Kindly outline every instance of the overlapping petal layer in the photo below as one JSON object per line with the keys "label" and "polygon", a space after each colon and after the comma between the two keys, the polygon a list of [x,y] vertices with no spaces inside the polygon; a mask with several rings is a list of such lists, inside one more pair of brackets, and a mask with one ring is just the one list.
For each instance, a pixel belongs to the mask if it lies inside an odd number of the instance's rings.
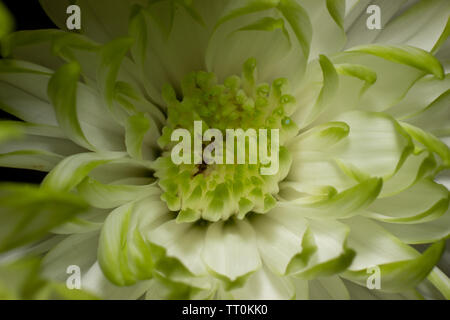
{"label": "overlapping petal layer", "polygon": [[[40,268],[53,291],[54,282],[64,282],[68,264],[81,266],[83,288],[103,298],[216,298],[261,299],[435,298],[430,284],[439,289],[438,297],[450,299],[450,281],[437,267],[450,231],[449,190],[435,178],[450,167],[449,130],[449,3],[444,0],[417,1],[219,0],[128,0],[100,1],[78,0],[85,22],[80,35],[57,30],[23,31],[3,36],[0,65],[0,109],[18,119],[0,122],[0,166],[49,172],[39,189],[12,185],[1,186],[0,229],[2,261],[35,253],[43,256]],[[284,112],[296,123],[294,138],[282,142],[293,160],[275,186],[273,209],[217,221],[178,219],[179,209],[168,210],[159,182],[176,174],[155,174],[155,160],[163,155],[158,143],[173,107],[163,99],[164,85],[171,84],[174,96],[183,94],[186,74],[201,71],[213,72],[220,82],[240,73],[243,64],[251,58],[257,59],[259,81],[280,83],[279,94],[293,93]],[[41,0],[42,7],[61,29],[65,28],[65,8],[73,1]],[[384,29],[366,29],[366,7],[372,4],[382,6]],[[381,271],[381,290],[365,289],[368,268],[378,266]],[[0,276],[0,289],[13,297],[21,297],[16,289]],[[20,278],[22,265],[7,265],[8,270]],[[412,245],[430,243],[428,249],[421,254]],[[11,210],[19,208],[22,214],[11,220]],[[18,197],[27,197],[27,202],[21,204]],[[0,23],[0,38],[5,33]]]}

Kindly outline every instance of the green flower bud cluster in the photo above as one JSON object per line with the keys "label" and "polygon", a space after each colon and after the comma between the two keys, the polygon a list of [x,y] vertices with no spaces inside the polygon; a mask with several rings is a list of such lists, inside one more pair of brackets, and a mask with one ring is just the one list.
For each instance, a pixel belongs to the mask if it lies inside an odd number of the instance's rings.
{"label": "green flower bud cluster", "polygon": [[[242,219],[250,212],[264,213],[273,208],[276,202],[274,196],[279,192],[278,183],[286,176],[291,164],[291,156],[283,144],[299,132],[297,126],[289,117],[295,106],[295,98],[288,94],[288,80],[283,78],[273,81],[272,85],[256,83],[256,59],[250,59],[245,62],[241,77],[233,76],[226,78],[223,84],[219,84],[215,74],[201,71],[188,74],[182,83],[182,101],[178,99],[175,90],[167,85],[163,90],[163,97],[167,105],[168,119],[158,142],[165,152],[155,163],[156,175],[159,179],[159,183],[164,192],[162,198],[167,204],[170,210],[178,212],[177,222],[193,222],[201,219],[211,221],[226,220],[233,216]],[[187,164],[175,165],[170,158],[171,150],[176,143],[170,140],[174,129],[183,128],[194,134],[194,121],[202,121],[204,131],[210,128],[218,129],[225,134],[226,129],[279,129],[280,138],[279,167],[278,173],[274,175],[261,175],[259,169],[262,164]],[[193,135],[191,139],[202,139]]]}

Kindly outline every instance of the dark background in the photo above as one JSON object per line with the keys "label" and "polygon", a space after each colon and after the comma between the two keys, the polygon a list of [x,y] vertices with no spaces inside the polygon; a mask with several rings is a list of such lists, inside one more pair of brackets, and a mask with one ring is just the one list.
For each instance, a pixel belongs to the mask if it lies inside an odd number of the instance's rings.
{"label": "dark background", "polygon": [[56,27],[53,23],[47,16],[43,9],[42,9],[38,0],[3,0],[3,2],[14,16],[16,24],[16,30],[31,30],[35,29],[56,28]]}
{"label": "dark background", "polygon": [[[30,30],[41,29],[56,28],[55,24],[49,19],[44,11],[41,7],[38,0],[3,0],[3,2],[7,7],[14,17],[15,21],[15,30]],[[47,173],[33,170],[13,169],[0,167],[0,181],[17,182],[25,182],[40,183]],[[13,116],[1,110],[0,111],[0,119],[19,120]]]}

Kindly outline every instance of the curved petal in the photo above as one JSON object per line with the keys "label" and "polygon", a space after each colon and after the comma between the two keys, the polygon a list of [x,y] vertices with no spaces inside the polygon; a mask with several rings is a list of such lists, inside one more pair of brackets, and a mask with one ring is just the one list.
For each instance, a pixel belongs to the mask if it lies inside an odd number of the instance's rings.
{"label": "curved petal", "polygon": [[94,168],[117,159],[124,158],[125,154],[117,152],[118,153],[87,153],[77,154],[67,158],[61,162],[47,175],[42,184],[42,188],[46,188],[60,190],[70,190],[79,184]]}
{"label": "curved petal", "polygon": [[389,232],[402,241],[409,244],[413,244],[430,243],[449,238],[450,234],[450,211],[448,211],[443,215],[435,220],[417,224],[395,224],[380,222],[378,223]]}
{"label": "curved petal", "polygon": [[182,282],[175,281],[171,279],[164,278],[157,275],[154,279],[150,280],[150,286],[146,292],[145,299],[150,300],[181,300],[179,299],[188,300],[206,300],[216,298],[217,293],[215,293],[216,289],[214,285],[206,288],[199,288],[194,285],[187,284]]}
{"label": "curved petal", "polygon": [[362,285],[354,283],[343,278],[343,281],[350,294],[351,300],[422,300],[425,298],[415,290],[404,291],[400,293],[396,293],[386,292],[382,290],[372,289],[368,289],[366,285]]}
{"label": "curved petal", "polygon": [[387,178],[393,175],[396,171],[399,165],[404,161],[404,157],[411,149],[411,142],[409,138],[395,120],[383,114],[355,111],[341,115],[337,120],[342,121],[348,124],[350,128],[350,133],[345,143],[336,146],[332,152],[338,158],[345,164],[353,166],[365,173],[375,176]]}
{"label": "curved petal", "polygon": [[[204,21],[208,21],[206,27],[195,20],[185,7],[179,9],[177,3],[187,3],[183,1],[157,1],[144,10],[144,17],[134,16],[140,19],[140,28],[146,28],[137,33],[135,26],[130,29],[130,34],[139,36],[140,45],[134,47],[132,51],[143,77],[145,89],[152,99],[161,106],[165,106],[161,96],[162,87],[168,83],[179,89],[183,78],[192,71],[205,70],[205,64],[204,60],[206,48],[212,27],[208,22],[221,13],[222,1],[201,1],[190,2],[190,7],[198,12]],[[143,52],[144,39],[146,39],[145,58]],[[184,59],[178,58],[181,52]],[[135,19],[132,23],[137,23]]]}
{"label": "curved petal", "polygon": [[433,135],[419,128],[405,122],[400,122],[400,124],[405,131],[411,136],[412,136],[416,143],[415,144],[416,149],[421,150],[425,149],[436,154],[440,157],[442,164],[443,168],[448,168],[450,165],[450,148],[442,141]]}
{"label": "curved petal", "polygon": [[413,153],[409,155],[395,174],[384,181],[382,190],[379,197],[382,198],[394,195],[405,190],[410,187],[420,179],[425,178],[433,174],[436,170],[437,164],[433,155],[429,152],[423,151],[416,154]]}
{"label": "curved petal", "polygon": [[251,218],[250,222],[255,231],[259,251],[264,264],[274,273],[280,276],[286,274],[288,266],[293,258],[303,252],[302,242],[308,227],[306,219],[299,217],[295,213],[287,212],[279,209],[275,209],[268,213]]}
{"label": "curved petal", "polygon": [[32,62],[49,68],[55,70],[61,67],[65,62],[75,60],[79,61],[82,66],[90,65],[92,63],[88,59],[95,58],[95,50],[98,46],[90,40],[83,36],[78,34],[54,29],[45,29],[41,30],[26,30],[14,32],[6,37],[2,43],[2,53],[4,57],[17,59]]}
{"label": "curved petal", "polygon": [[346,42],[346,35],[343,28],[343,24],[345,7],[345,1],[337,0],[307,0],[305,1],[301,1],[301,5],[305,8],[311,21],[313,38],[312,36],[310,55],[310,59],[315,59],[320,54],[330,54],[338,51],[342,49]]}
{"label": "curved petal", "polygon": [[90,150],[104,150],[119,151],[124,150],[123,131],[113,120],[99,98],[97,93],[88,87],[77,83],[80,71],[80,65],[76,62],[72,62],[59,68],[49,81],[48,92],[50,98],[55,108],[56,117],[60,126],[70,139],[84,147]]}
{"label": "curved petal", "polygon": [[409,90],[403,99],[386,111],[397,119],[404,119],[413,116],[426,109],[431,105],[450,88],[450,75],[445,75],[445,79],[438,79],[432,76],[426,76],[417,81]]}
{"label": "curved petal", "polygon": [[[336,162],[331,159],[320,160],[321,153],[310,155],[302,152],[302,155],[293,161],[293,165],[287,178],[292,184],[285,182],[281,183],[280,187],[281,189],[292,188],[299,192],[316,193],[318,189],[326,186],[330,186],[338,190],[345,190],[355,185],[355,181],[349,177],[344,173]],[[311,159],[305,158],[309,156],[315,157]]]}
{"label": "curved petal", "polygon": [[447,210],[449,205],[449,192],[447,188],[432,181],[427,179],[422,179],[406,190],[393,196],[375,200],[365,211],[364,215],[368,217],[386,222],[395,223],[417,223],[428,222],[436,219],[443,215]]}
{"label": "curved petal", "polygon": [[349,229],[346,225],[336,221],[322,220],[310,220],[310,228],[316,244],[317,250],[305,268],[299,272],[294,274],[294,276],[303,279],[313,279],[319,277],[324,277],[333,275],[345,271],[355,257],[355,252],[347,247],[347,240]]}
{"label": "curved petal", "polygon": [[94,208],[90,208],[78,216],[72,219],[66,223],[53,229],[52,228],[52,233],[60,235],[83,234],[100,230],[106,218],[110,211],[99,209]]}
{"label": "curved petal", "polygon": [[[385,111],[400,101],[414,84],[417,81],[425,75],[425,70],[432,68],[441,78],[440,64],[432,55],[420,50],[418,54],[412,53],[409,54],[400,48],[394,47],[372,46],[361,47],[368,52],[360,51],[356,48],[335,56],[332,60],[336,65],[345,64],[355,64],[363,66],[376,72],[377,78],[376,82],[366,90],[364,92],[359,99],[358,106],[360,109],[373,111]],[[392,54],[392,59],[386,59],[386,56]],[[392,53],[397,52],[397,59]],[[373,53],[368,53],[373,49],[376,49]],[[405,50],[411,50],[408,46]],[[429,67],[423,67],[425,63]],[[430,62],[425,62],[425,60],[430,60]]]}
{"label": "curved petal", "polygon": [[434,56],[423,50],[414,47],[402,45],[403,46],[383,45],[374,45],[360,46],[349,50],[348,52],[354,52],[365,53],[398,63],[407,65],[423,71],[429,74],[435,75],[438,79],[444,79],[444,71],[442,66],[438,60]]}
{"label": "curved petal", "polygon": [[83,287],[86,291],[91,292],[104,299],[111,300],[135,300],[143,296],[145,292],[149,289],[150,285],[150,281],[141,281],[135,285],[124,287],[117,286],[110,282],[105,276],[100,267],[98,261],[92,265],[92,266],[82,278]]}
{"label": "curved petal", "polygon": [[[377,83],[378,76],[372,66],[367,66],[350,60],[342,59],[338,58],[333,58],[333,64],[326,63],[322,62],[323,81],[319,76],[321,73],[315,60],[308,65],[305,77],[296,94],[296,99],[299,105],[292,116],[293,120],[301,124],[308,124],[307,119],[314,120],[310,125],[316,125],[336,119],[339,115],[347,111],[365,108],[366,104],[361,102],[364,97],[367,90]],[[325,95],[326,99],[319,99],[319,97],[324,95],[325,85],[325,81],[328,82],[327,94]],[[322,88],[319,86],[323,82]],[[324,68],[328,65],[327,69]]]}
{"label": "curved petal", "polygon": [[[231,1],[223,16],[217,24],[212,37],[209,42],[206,54],[206,63],[207,69],[217,74],[222,81],[227,76],[240,73],[240,68],[248,58],[254,58],[258,61],[259,79],[269,82],[280,77],[287,77],[293,84],[302,78],[309,51],[309,44],[311,35],[310,22],[306,12],[298,2],[290,0],[276,1],[271,0],[263,1],[246,0],[243,5],[243,1]],[[260,25],[264,22],[269,20],[270,24]],[[276,65],[272,61],[277,61]]]}
{"label": "curved petal", "polygon": [[51,101],[55,108],[56,117],[61,128],[70,139],[86,149],[92,150],[93,146],[88,142],[81,128],[78,118],[76,106],[76,100],[77,84],[81,67],[76,63],[71,63],[63,66],[55,72],[55,73],[51,78],[48,85],[48,94]]}
{"label": "curved petal", "polygon": [[78,214],[86,210],[86,205],[80,197],[69,193],[58,191],[44,190],[32,185],[20,184],[6,184],[4,183],[0,185],[0,194],[1,200],[0,208],[1,230],[0,234],[1,240],[0,251],[7,251],[13,248],[18,247],[47,235],[52,229],[68,221]]}
{"label": "curved petal", "polygon": [[104,273],[109,280],[119,286],[135,284],[139,280],[149,279],[152,278],[156,260],[155,255],[150,244],[146,238],[146,233],[151,225],[158,223],[158,219],[167,214],[167,210],[164,205],[158,198],[153,197],[142,201],[124,205],[116,209],[109,215],[104,224],[100,237],[98,256],[99,263]]}
{"label": "curved petal", "polygon": [[261,268],[250,276],[243,287],[229,292],[234,299],[245,300],[282,300],[293,299],[295,296],[295,291],[294,286],[288,278],[279,276],[272,273],[266,268]]}
{"label": "curved petal", "polygon": [[[26,62],[2,60],[0,64],[0,108],[13,115],[30,123],[52,126],[58,126],[59,121],[63,123],[62,127],[67,135],[83,146],[92,148],[92,144],[96,147],[103,150],[124,150],[123,130],[114,123],[108,114],[103,108],[100,99],[89,87],[77,82],[78,74],[76,63],[65,65],[52,78],[51,70]],[[50,103],[51,99],[54,103],[55,109]],[[49,85],[49,96],[46,92]]]}
{"label": "curved petal", "polygon": [[[51,75],[51,70],[29,63],[13,60],[1,60],[0,63],[0,105],[1,109],[19,118],[28,122],[46,125],[57,126],[57,122],[55,113],[49,102],[47,95],[47,85]],[[34,108],[29,108],[31,104]]]}
{"label": "curved petal", "polygon": [[[413,259],[388,263],[379,265],[381,278],[381,286],[383,291],[392,292],[401,292],[415,287],[429,274],[439,260],[444,248],[444,242],[440,241],[431,246],[421,255]],[[366,284],[367,276],[366,270],[356,272],[354,271],[349,271],[345,273],[345,277],[360,284]]]}
{"label": "curved petal", "polygon": [[157,195],[162,191],[153,183],[146,185],[131,185],[109,184],[103,184],[91,178],[87,177],[78,185],[77,189],[80,195],[93,206],[101,209],[114,208],[126,204],[126,203],[139,200],[148,196]]}
{"label": "curved petal", "polygon": [[287,182],[283,182],[279,185],[282,190],[286,188],[293,188],[300,192],[310,192],[325,186],[331,186],[340,191],[352,186],[356,183],[342,171],[338,164],[333,158],[333,154],[329,152],[330,149],[348,136],[350,129],[348,125],[344,122],[329,122],[315,127],[301,134],[297,137],[289,144],[288,149],[292,154],[293,164],[287,177]]}
{"label": "curved petal", "polygon": [[450,117],[450,89],[449,89],[441,95],[435,100],[425,109],[411,117],[405,119],[405,121],[423,129],[424,129],[437,136],[450,136],[450,125],[448,120]]}
{"label": "curved petal", "polygon": [[125,137],[125,142],[128,154],[133,158],[141,160],[141,159],[154,160],[156,156],[158,146],[157,145],[157,139],[159,138],[160,134],[154,121],[143,113],[139,113],[128,118],[125,128],[126,132]]}
{"label": "curved petal", "polygon": [[257,247],[254,230],[248,222],[243,221],[223,222],[217,222],[210,225],[206,234],[205,244],[202,254],[202,258],[212,274],[220,279],[224,280],[228,288],[237,285],[255,271],[261,267],[261,262]]}
{"label": "curved petal", "polygon": [[170,257],[176,258],[182,262],[185,267],[195,275],[202,275],[206,274],[206,269],[204,264],[200,257],[204,247],[205,246],[206,228],[189,223],[178,223],[174,220],[170,220],[147,234],[149,241],[165,248],[166,254]]}
{"label": "curved petal", "polygon": [[305,120],[298,124],[301,127],[305,127],[318,118],[324,110],[332,104],[335,97],[337,93],[339,86],[339,78],[336,70],[334,66],[330,60],[324,55],[319,55],[319,63],[321,67],[323,75],[323,85],[321,90],[314,105],[311,106],[311,109],[307,116]]}
{"label": "curved petal", "polygon": [[408,0],[383,1],[357,0],[356,3],[347,4],[347,10],[345,18],[345,29],[348,40],[346,47],[348,48],[363,44],[372,43],[381,31],[377,29],[369,29],[367,26],[367,20],[371,13],[368,13],[367,9],[372,4],[379,6],[382,16],[382,27],[391,21],[395,16],[396,14]]}
{"label": "curved petal", "polygon": [[99,234],[97,231],[88,233],[69,236],[60,242],[49,251],[44,257],[42,261],[42,273],[45,278],[61,282],[65,282],[68,278],[67,269],[70,265],[75,265],[79,267],[82,274],[86,273],[97,260],[97,250]]}
{"label": "curved petal", "polygon": [[[113,2],[100,0],[101,1],[78,0],[74,3],[81,7],[82,19],[82,32],[91,38],[99,42],[106,42],[117,37],[126,35],[128,18],[131,11],[131,7],[133,3],[146,3],[138,0],[129,1],[113,0]],[[58,27],[64,30],[66,29],[66,22],[67,16],[66,11],[69,6],[73,4],[73,1],[39,0],[42,6]],[[121,17],[119,20],[117,17]]]}
{"label": "curved petal", "polygon": [[438,48],[436,46],[444,33],[449,20],[450,4],[444,0],[433,0],[429,1],[420,1],[391,21],[389,21],[377,36],[375,42],[391,44],[405,44],[419,48],[430,52]]}
{"label": "curved petal", "polygon": [[328,277],[320,278],[309,281],[309,289],[310,293],[309,295],[310,299],[315,300],[350,300],[350,295],[343,281],[337,276]]}
{"label": "curved petal", "polygon": [[281,208],[286,208],[290,210],[295,210],[299,216],[303,216],[313,219],[322,219],[327,218],[329,219],[344,218],[355,215],[360,213],[360,210],[365,208],[376,199],[381,189],[382,181],[380,178],[372,178],[363,181],[353,187],[339,193],[331,192],[324,200],[319,198],[320,199],[313,202],[308,201],[305,204],[302,198],[291,200],[293,201],[279,202],[278,206]]}
{"label": "curved petal", "polygon": [[329,122],[324,124],[316,126],[302,133],[294,139],[289,145],[289,150],[292,152],[305,150],[308,151],[320,151],[326,148],[329,148],[348,136],[350,129],[348,125],[344,122]]}
{"label": "curved petal", "polygon": [[351,271],[364,270],[374,266],[416,258],[418,254],[414,249],[403,243],[385,230],[381,226],[367,218],[359,217],[353,217],[344,221],[351,229],[348,240],[348,246],[356,251],[356,255],[349,269]]}
{"label": "curved petal", "polygon": [[35,258],[23,258],[0,266],[0,285],[2,289],[2,295],[3,299],[14,299],[18,300],[22,299],[37,300],[57,300],[61,299],[66,300],[95,300],[98,298],[82,290],[72,291],[60,283],[47,281],[40,276],[41,267],[39,259]]}
{"label": "curved petal", "polygon": [[63,138],[47,136],[42,135],[41,129],[47,129],[44,127],[39,128],[35,125],[36,134],[22,123],[17,123],[19,128],[23,130],[23,136],[13,139],[9,139],[9,141],[0,145],[0,165],[5,167],[29,169],[47,172],[53,169],[64,157],[80,152],[86,151],[69,140]]}
{"label": "curved petal", "polygon": [[308,300],[309,298],[309,281],[307,280],[299,279],[294,277],[290,277],[290,279],[294,285],[295,289],[295,299],[298,300]]}
{"label": "curved petal", "polygon": [[442,294],[447,300],[450,299],[450,281],[449,279],[439,268],[435,267],[431,272],[428,277],[428,279]]}
{"label": "curved petal", "polygon": [[440,60],[444,67],[446,73],[449,73],[450,71],[450,49],[449,51],[450,45],[450,38],[447,37],[447,40],[443,42],[436,54],[436,57]]}

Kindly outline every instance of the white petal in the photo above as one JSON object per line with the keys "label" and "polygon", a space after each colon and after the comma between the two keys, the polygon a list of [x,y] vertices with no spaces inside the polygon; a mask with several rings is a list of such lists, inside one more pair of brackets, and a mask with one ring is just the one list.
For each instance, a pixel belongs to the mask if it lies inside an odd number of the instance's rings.
{"label": "white petal", "polygon": [[292,283],[288,278],[279,276],[272,273],[267,268],[261,268],[248,279],[243,288],[231,291],[232,298],[242,300],[244,299],[249,300],[282,300],[293,299],[295,295],[294,287]]}
{"label": "white petal", "polygon": [[165,248],[168,256],[177,258],[183,263],[186,268],[196,275],[201,275],[206,273],[205,265],[201,259],[199,259],[203,250],[206,233],[206,228],[201,227],[194,224],[186,223],[179,224],[174,220],[170,220],[154,230],[148,233],[148,240]]}
{"label": "white petal", "polygon": [[107,280],[102,271],[97,261],[92,266],[82,278],[82,288],[87,291],[92,293],[104,299],[111,300],[135,300],[141,297],[147,291],[150,286],[150,281],[142,281],[132,286],[124,287],[120,287],[116,286]]}
{"label": "white petal", "polygon": [[417,252],[410,247],[404,244],[370,219],[358,217],[354,217],[344,221],[351,229],[348,241],[348,246],[355,250],[357,253],[349,270],[362,270],[371,267],[391,262],[406,260],[417,257]]}
{"label": "white petal", "polygon": [[86,273],[97,260],[97,252],[99,232],[92,232],[90,233],[80,234],[68,236],[47,253],[43,259],[43,275],[50,279],[58,281],[65,282],[70,275],[71,274],[67,274],[67,268],[72,265],[77,265],[80,269],[82,274]]}
{"label": "white petal", "polygon": [[218,222],[210,225],[207,232],[205,245],[202,255],[203,260],[212,271],[217,274],[225,277],[234,282],[238,278],[246,275],[258,269],[261,265],[260,257],[258,253],[254,231],[249,223],[244,220],[224,223],[226,222]]}
{"label": "white petal", "polygon": [[337,276],[328,277],[320,278],[309,281],[310,299],[315,300],[346,300],[350,299],[349,293],[343,281]]}
{"label": "white petal", "polygon": [[275,274],[282,275],[286,274],[286,269],[289,263],[294,256],[302,251],[302,240],[307,228],[307,224],[306,220],[291,212],[287,212],[279,209],[275,209],[264,215],[257,216],[251,220],[251,224],[255,230],[259,251],[263,261]]}
{"label": "white petal", "polygon": [[376,38],[375,42],[398,44],[406,44],[420,48],[431,52],[443,33],[449,18],[450,6],[447,0],[435,0],[433,1],[420,1],[406,11],[400,16],[389,22]]}

